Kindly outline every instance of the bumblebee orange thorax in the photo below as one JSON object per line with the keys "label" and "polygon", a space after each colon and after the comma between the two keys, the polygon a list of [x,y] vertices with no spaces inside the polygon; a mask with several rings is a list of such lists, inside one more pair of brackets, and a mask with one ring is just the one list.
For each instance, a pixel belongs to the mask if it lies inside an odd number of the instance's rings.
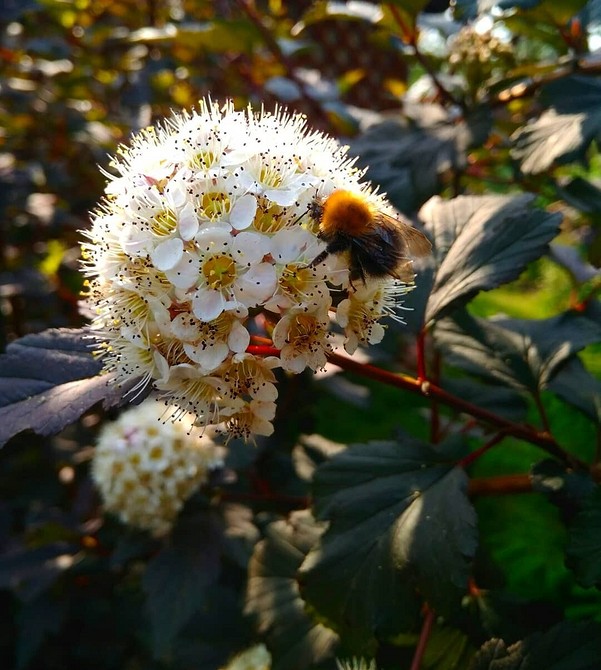
{"label": "bumblebee orange thorax", "polygon": [[344,233],[350,236],[358,236],[364,234],[373,221],[373,215],[370,206],[362,196],[345,190],[336,190],[326,199],[322,206],[322,214],[320,224],[321,231],[326,237],[339,233]]}

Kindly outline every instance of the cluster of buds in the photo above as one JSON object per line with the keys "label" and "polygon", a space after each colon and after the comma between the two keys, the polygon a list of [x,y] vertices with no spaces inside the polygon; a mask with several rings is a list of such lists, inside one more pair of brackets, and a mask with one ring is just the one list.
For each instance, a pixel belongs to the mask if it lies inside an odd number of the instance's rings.
{"label": "cluster of buds", "polygon": [[[112,163],[113,170],[102,202],[94,213],[83,251],[87,282],[86,309],[94,314],[92,327],[105,368],[119,384],[139,377],[140,386],[150,383],[181,413],[193,413],[197,426],[220,424],[230,438],[271,434],[277,393],[273,368],[280,367],[291,374],[324,367],[331,348],[331,325],[335,319],[344,333],[346,351],[381,341],[384,330],[379,320],[392,314],[396,297],[407,289],[387,276],[353,285],[349,278],[349,261],[344,254],[327,254],[320,263],[312,263],[326,247],[319,235],[319,222],[310,216],[311,207],[339,188],[358,193],[376,210],[390,209],[383,197],[361,181],[362,174],[334,139],[307,129],[304,116],[235,110],[232,105],[201,102],[197,111],[175,115],[161,126],[140,132]],[[280,355],[263,355],[254,334],[267,335]]]}
{"label": "cluster of buds", "polygon": [[205,432],[202,436],[198,428],[188,429],[193,420],[164,421],[165,408],[150,399],[140,405],[122,413],[117,421],[106,424],[99,435],[92,463],[92,477],[103,499],[105,509],[116,514],[125,523],[160,535],[169,531],[185,501],[207,481],[210,470],[223,465],[220,450]]}

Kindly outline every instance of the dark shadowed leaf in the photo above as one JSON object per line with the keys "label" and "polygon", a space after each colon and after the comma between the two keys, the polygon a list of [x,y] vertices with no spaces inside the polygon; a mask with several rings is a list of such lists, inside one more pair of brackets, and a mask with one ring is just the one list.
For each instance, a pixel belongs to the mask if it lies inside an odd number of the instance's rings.
{"label": "dark shadowed leaf", "polygon": [[601,189],[595,185],[581,177],[577,177],[562,185],[557,185],[557,192],[568,204],[588,214],[595,213],[601,213]]}
{"label": "dark shadowed leaf", "polygon": [[499,319],[494,321],[472,317],[466,311],[441,320],[436,327],[436,338],[439,345],[453,363],[474,374],[499,381],[518,390],[533,392],[546,388],[554,374],[567,360],[584,347],[601,339],[601,327],[594,321],[574,312],[566,312],[555,317],[539,320]]}
{"label": "dark shadowed leaf", "polygon": [[469,670],[598,670],[601,657],[601,625],[595,622],[581,622],[567,621],[557,625],[545,633],[536,633],[509,647],[501,640],[491,640],[485,643],[469,666]]}
{"label": "dark shadowed leaf", "polygon": [[584,500],[590,497],[597,487],[590,473],[579,471],[568,470],[556,460],[547,459],[534,465],[531,471],[531,477],[533,490],[547,494],[554,503],[566,509],[568,506],[573,508],[581,506]]}
{"label": "dark shadowed leaf", "polygon": [[317,467],[328,460],[333,456],[346,448],[346,445],[328,440],[320,435],[315,434],[313,435],[302,435],[300,438],[300,443],[294,448],[292,456],[296,472],[300,478],[306,481],[311,481]]}
{"label": "dark shadowed leaf", "polygon": [[221,506],[222,517],[224,524],[223,547],[223,554],[234,561],[244,569],[246,569],[255,545],[259,538],[259,531],[253,522],[253,514],[251,509],[243,505],[228,503]]}
{"label": "dark shadowed leaf", "polygon": [[473,378],[451,378],[443,380],[442,387],[447,391],[482,408],[498,413],[514,421],[521,421],[525,419],[528,408],[528,402],[520,393],[510,388],[504,387]]}
{"label": "dark shadowed leaf", "polygon": [[308,613],[297,582],[297,572],[306,555],[316,542],[323,530],[323,525],[316,523],[308,511],[300,511],[292,514],[289,521],[277,521],[267,526],[267,538],[258,543],[250,563],[246,602],[246,612],[255,616],[259,633],[266,635],[273,655],[273,670],[304,670],[332,656],[338,644],[338,637],[331,629],[316,621]]}
{"label": "dark shadowed leaf", "polygon": [[100,376],[101,363],[91,355],[90,342],[84,331],[60,329],[26,336],[11,343],[0,359],[0,445],[23,430],[30,429],[41,435],[54,434],[77,419],[94,404],[102,400],[106,406],[119,404],[128,388],[111,385],[109,376]]}
{"label": "dark shadowed leaf", "polygon": [[568,545],[566,553],[567,565],[572,568],[580,584],[586,587],[601,585],[601,490],[598,486],[592,495],[583,502],[582,508],[570,524]]}
{"label": "dark shadowed leaf", "polygon": [[376,183],[387,193],[390,200],[398,209],[407,213],[414,212],[429,198],[440,190],[442,176],[450,171],[464,167],[468,148],[484,140],[488,134],[490,122],[489,114],[485,113],[461,122],[451,118],[443,108],[432,105],[419,105],[406,109],[406,118],[387,120],[368,127],[364,134],[352,141],[351,154],[358,156],[360,165],[368,168],[367,176],[372,182]]}
{"label": "dark shadowed leaf", "polygon": [[26,668],[35,655],[44,639],[50,634],[58,632],[63,622],[66,612],[66,601],[60,601],[44,593],[39,597],[22,605],[19,615],[19,633],[17,643],[17,668]]}
{"label": "dark shadowed leaf", "polygon": [[221,531],[214,516],[207,513],[201,513],[180,522],[173,532],[172,543],[165,547],[148,562],[143,580],[143,585],[147,600],[147,609],[152,626],[153,636],[153,645],[155,656],[161,657],[170,651],[173,640],[194,613],[204,605],[206,589],[216,580],[219,574],[219,562]]}
{"label": "dark shadowed leaf", "polygon": [[9,588],[19,595],[22,600],[35,599],[55,582],[64,570],[71,566],[78,547],[64,542],[53,542],[42,546],[29,548],[16,548],[3,554],[0,558],[0,588]]}
{"label": "dark shadowed leaf", "polygon": [[597,424],[601,423],[601,381],[588,371],[578,357],[573,357],[554,375],[549,384],[549,389],[559,396],[562,400],[576,408]]}
{"label": "dark shadowed leaf", "polygon": [[249,644],[248,622],[244,618],[240,605],[240,593],[232,587],[216,583],[207,589],[205,600],[206,604],[200,611],[193,615],[179,636],[173,652],[174,666],[178,668],[188,668],[196,670],[213,670],[227,665],[227,660],[240,650],[246,648]]}
{"label": "dark shadowed leaf", "polygon": [[595,79],[579,76],[573,76],[550,83],[543,90],[543,100],[550,105],[550,109],[542,114],[533,122],[517,131],[512,138],[515,144],[511,155],[520,161],[521,170],[529,175],[545,171],[555,163],[563,163],[582,158],[590,142],[601,132],[601,83]]}
{"label": "dark shadowed leaf", "polygon": [[468,20],[473,20],[483,13],[489,12],[493,6],[497,4],[496,0],[456,0],[452,4],[453,14],[457,19]]}
{"label": "dark shadowed leaf", "polygon": [[308,601],[324,616],[352,632],[353,638],[367,642],[375,635],[392,635],[408,631],[416,620],[416,589],[438,612],[449,613],[461,598],[467,585],[469,565],[477,546],[475,513],[466,496],[467,477],[462,469],[453,467],[454,460],[459,458],[458,449],[435,449],[426,443],[406,437],[401,443],[379,442],[352,446],[320,467],[314,475],[314,496],[318,518],[330,521],[329,528],[302,565],[303,585]]}
{"label": "dark shadowed leaf", "polygon": [[426,323],[441,316],[459,303],[466,301],[482,290],[489,290],[518,277],[528,263],[542,255],[553,237],[557,234],[561,216],[531,207],[532,195],[514,196],[462,196],[449,201],[434,198],[421,209],[420,214],[433,238],[436,258],[439,264],[425,314]]}

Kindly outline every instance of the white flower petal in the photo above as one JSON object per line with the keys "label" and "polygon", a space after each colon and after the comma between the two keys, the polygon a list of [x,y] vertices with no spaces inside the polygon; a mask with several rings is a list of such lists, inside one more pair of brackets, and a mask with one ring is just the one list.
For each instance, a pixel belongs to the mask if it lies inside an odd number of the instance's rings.
{"label": "white flower petal", "polygon": [[207,289],[199,289],[192,301],[192,310],[194,314],[199,320],[207,322],[215,319],[225,310],[226,304],[226,300],[220,292]]}
{"label": "white flower petal", "polygon": [[170,270],[176,266],[182,258],[183,254],[183,241],[179,238],[173,238],[165,240],[158,245],[151,254],[151,259],[155,267],[162,271]]}
{"label": "white flower petal", "polygon": [[270,241],[268,237],[259,233],[249,232],[242,232],[234,237],[232,244],[232,252],[234,259],[242,265],[252,265],[261,261],[270,251]]}
{"label": "white flower petal", "polygon": [[250,268],[240,279],[236,284],[234,288],[234,292],[238,300],[248,307],[251,307],[268,299],[274,293],[277,283],[277,279],[275,267],[268,263],[261,263],[258,265]]}
{"label": "white flower petal", "polygon": [[233,228],[237,230],[243,230],[249,227],[253,221],[257,210],[257,200],[252,194],[247,194],[235,201],[229,216],[229,220]]}
{"label": "white flower petal", "polygon": [[171,269],[166,271],[165,274],[169,281],[178,289],[188,289],[194,286],[198,279],[200,271],[200,260],[195,256],[185,251],[178,264]]}
{"label": "white flower petal", "polygon": [[208,346],[203,343],[197,345],[193,345],[189,343],[184,343],[184,350],[190,359],[199,364],[199,368],[202,374],[208,374],[217,369],[226,358],[229,352],[228,346],[223,342],[217,342]]}
{"label": "white flower petal", "polygon": [[316,236],[307,230],[299,226],[278,231],[271,239],[271,254],[275,261],[279,263],[286,264],[299,259],[303,250],[308,247],[317,248],[315,256],[319,253]]}
{"label": "white flower petal", "polygon": [[244,352],[250,344],[250,334],[246,328],[238,321],[233,321],[230,333],[228,337],[228,346],[231,351],[238,353]]}
{"label": "white flower petal", "polygon": [[198,218],[193,204],[189,202],[181,209],[179,215],[178,230],[183,240],[187,241],[192,240],[198,231],[199,225]]}

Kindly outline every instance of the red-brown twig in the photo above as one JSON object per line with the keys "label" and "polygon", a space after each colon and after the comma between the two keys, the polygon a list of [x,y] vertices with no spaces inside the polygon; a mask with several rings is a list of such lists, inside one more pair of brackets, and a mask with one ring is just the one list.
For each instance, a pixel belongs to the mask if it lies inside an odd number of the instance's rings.
{"label": "red-brown twig", "polygon": [[418,642],[410,668],[410,670],[419,670],[421,665],[422,661],[431,632],[435,617],[435,611],[426,605],[425,606],[425,614]]}

